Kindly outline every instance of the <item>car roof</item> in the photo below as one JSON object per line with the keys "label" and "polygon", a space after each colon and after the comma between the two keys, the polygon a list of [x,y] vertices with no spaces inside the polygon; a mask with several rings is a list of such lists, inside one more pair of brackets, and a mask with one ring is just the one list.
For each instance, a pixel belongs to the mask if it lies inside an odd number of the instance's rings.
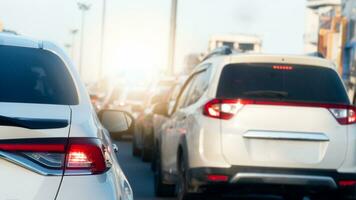
{"label": "car roof", "polygon": [[43,43],[42,41],[19,35],[12,34],[6,33],[0,33],[0,45],[7,46],[28,47],[26,48],[41,48]]}
{"label": "car roof", "polygon": [[213,61],[217,62],[221,62],[225,64],[252,63],[271,63],[286,64],[305,65],[310,66],[330,68],[335,69],[335,64],[329,60],[317,57],[309,56],[292,55],[270,54],[234,54],[230,55],[224,56],[219,56],[213,57],[205,61],[205,62],[209,62]]}
{"label": "car roof", "polygon": [[335,66],[333,63],[326,59],[311,56],[289,55],[283,55],[261,54],[244,54],[246,55],[240,54],[242,55],[231,55],[229,60],[233,63],[246,62],[253,62],[258,63],[262,62],[269,63],[279,63],[283,64],[284,63],[289,64],[306,65],[324,67],[330,68],[334,68]]}

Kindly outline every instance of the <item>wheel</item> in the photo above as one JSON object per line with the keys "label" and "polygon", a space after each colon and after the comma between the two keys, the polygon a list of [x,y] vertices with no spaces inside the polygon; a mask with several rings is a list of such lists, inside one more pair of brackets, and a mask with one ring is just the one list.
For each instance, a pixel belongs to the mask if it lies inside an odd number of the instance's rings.
{"label": "wheel", "polygon": [[158,154],[156,159],[155,160],[155,165],[156,170],[154,174],[154,185],[155,195],[158,197],[169,197],[174,196],[175,190],[175,185],[171,185],[165,184],[163,182],[162,168],[161,167],[160,155]]}
{"label": "wheel", "polygon": [[311,198],[309,199],[314,200],[345,200],[350,198],[345,198],[345,197],[339,194],[340,195],[333,193],[320,193],[322,194],[318,194],[311,196]]}
{"label": "wheel", "polygon": [[196,200],[203,199],[203,196],[198,194],[191,194],[188,189],[189,187],[187,172],[187,167],[188,169],[187,163],[183,155],[182,155],[178,157],[179,162],[178,163],[178,181],[176,189],[177,197],[178,200]]}
{"label": "wheel", "polygon": [[142,146],[143,146],[141,154],[142,161],[146,162],[150,162],[152,158],[152,144],[150,149],[150,146],[149,148],[151,141],[150,143],[150,139],[149,137],[151,136],[152,130],[149,131],[151,132],[148,132],[144,131],[142,137],[143,138],[142,141]]}
{"label": "wheel", "polygon": [[134,157],[138,157],[142,154],[141,153],[140,149],[137,148],[137,146],[135,138],[135,136],[132,141],[132,153]]}
{"label": "wheel", "polygon": [[291,193],[292,194],[287,194],[283,196],[283,199],[286,200],[302,200],[304,199],[304,195],[297,194]]}
{"label": "wheel", "polygon": [[151,151],[151,150],[145,147],[143,147],[141,154],[142,161],[145,162],[150,162],[151,160],[151,154],[152,156]]}
{"label": "wheel", "polygon": [[158,151],[158,149],[156,145],[154,145],[153,152],[151,160],[151,169],[154,173],[155,172],[157,168],[156,165],[158,153],[157,149]]}

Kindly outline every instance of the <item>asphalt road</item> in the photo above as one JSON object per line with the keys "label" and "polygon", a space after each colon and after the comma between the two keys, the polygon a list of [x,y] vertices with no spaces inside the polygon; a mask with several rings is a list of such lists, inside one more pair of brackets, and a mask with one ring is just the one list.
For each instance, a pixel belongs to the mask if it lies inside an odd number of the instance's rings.
{"label": "asphalt road", "polygon": [[[164,199],[156,198],[154,194],[153,178],[153,174],[148,163],[144,163],[138,158],[133,157],[131,151],[131,142],[127,141],[121,141],[116,143],[119,149],[118,156],[119,161],[121,166],[131,185],[133,190],[135,200],[175,200],[175,198],[166,198]],[[278,199],[280,200],[282,198],[272,197],[265,197],[261,198],[253,197],[247,198],[239,198],[239,200],[244,199],[252,200],[253,199],[277,200]],[[308,198],[303,199],[308,200]]]}

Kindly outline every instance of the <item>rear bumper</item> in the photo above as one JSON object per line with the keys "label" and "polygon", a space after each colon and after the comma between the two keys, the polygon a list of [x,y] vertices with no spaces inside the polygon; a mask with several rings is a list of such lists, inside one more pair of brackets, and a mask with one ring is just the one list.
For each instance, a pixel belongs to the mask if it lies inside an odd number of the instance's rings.
{"label": "rear bumper", "polygon": [[[250,192],[275,194],[279,194],[283,192],[293,190],[297,192],[307,193],[328,192],[339,192],[348,193],[353,196],[356,190],[356,186],[342,187],[339,186],[339,181],[346,180],[356,180],[356,174],[340,173],[335,170],[319,170],[297,169],[274,168],[234,166],[230,168],[191,168],[188,173],[191,192],[197,193],[214,192],[218,192],[226,194],[237,191],[241,192],[245,191]],[[208,175],[223,175],[228,177],[228,181],[214,182],[208,180]]]}

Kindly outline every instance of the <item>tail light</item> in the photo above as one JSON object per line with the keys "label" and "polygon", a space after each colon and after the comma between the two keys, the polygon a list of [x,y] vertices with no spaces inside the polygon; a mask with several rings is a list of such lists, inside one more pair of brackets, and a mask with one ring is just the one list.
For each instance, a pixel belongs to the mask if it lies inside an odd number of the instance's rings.
{"label": "tail light", "polygon": [[338,122],[342,125],[356,124],[356,107],[351,106],[347,105],[329,104],[317,103],[291,102],[271,101],[256,100],[240,99],[213,99],[205,104],[203,110],[203,114],[208,117],[227,120],[231,119],[234,115],[246,105],[252,104],[257,105],[284,106],[314,107],[325,108],[329,110]]}
{"label": "tail light", "polygon": [[356,181],[354,180],[342,180],[340,181],[339,182],[339,186],[344,187],[348,187],[355,186],[356,185]]}
{"label": "tail light", "polygon": [[356,108],[351,106],[343,106],[345,107],[336,108],[330,107],[329,109],[330,111],[339,123],[343,125],[354,124],[356,123]]}
{"label": "tail light", "polygon": [[78,172],[88,174],[96,174],[103,173],[108,167],[106,162],[104,149],[102,145],[100,144],[99,140],[93,139],[88,139],[84,140],[80,139],[73,139],[69,141],[67,150],[65,168],[65,175],[74,175]]}
{"label": "tail light", "polygon": [[9,161],[28,169],[43,175],[80,175],[99,174],[105,172],[110,166],[110,162],[104,147],[98,139],[86,138],[70,138],[72,139],[55,138],[47,139],[24,139],[6,140],[0,141],[0,155]]}
{"label": "tail light", "polygon": [[247,104],[250,104],[254,101],[250,100],[246,100],[238,99],[237,100],[233,99],[213,99],[204,105],[203,112],[204,115],[210,117],[220,119],[228,120],[232,118],[243,106]]}
{"label": "tail light", "polygon": [[207,175],[207,177],[208,181],[215,182],[227,182],[229,179],[229,177],[225,175],[218,175],[214,174],[211,174]]}

